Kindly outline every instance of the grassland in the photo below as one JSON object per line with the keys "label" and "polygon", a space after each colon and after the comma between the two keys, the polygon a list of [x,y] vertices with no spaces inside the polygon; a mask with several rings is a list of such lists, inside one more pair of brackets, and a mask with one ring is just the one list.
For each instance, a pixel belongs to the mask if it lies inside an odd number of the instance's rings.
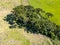
{"label": "grassland", "polygon": [[37,8],[41,8],[47,12],[50,12],[55,15],[53,16],[55,17],[51,18],[51,21],[59,25],[60,25],[60,0],[33,0],[35,1],[31,0],[30,0],[30,4],[36,8],[39,7]]}

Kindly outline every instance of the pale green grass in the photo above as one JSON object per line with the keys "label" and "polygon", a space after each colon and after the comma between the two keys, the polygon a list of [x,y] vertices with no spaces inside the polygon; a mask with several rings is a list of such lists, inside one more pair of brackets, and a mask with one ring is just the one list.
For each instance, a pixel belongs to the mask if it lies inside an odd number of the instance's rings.
{"label": "pale green grass", "polygon": [[3,10],[3,8],[9,9],[13,9],[12,8],[21,4],[21,0],[0,0],[0,6]]}
{"label": "pale green grass", "polygon": [[47,12],[50,12],[55,15],[53,16],[55,17],[51,18],[52,22],[56,23],[56,24],[60,25],[60,0],[33,0],[35,1],[31,0],[30,0],[30,4],[36,8],[39,7],[37,8],[42,8],[43,10]]}
{"label": "pale green grass", "polygon": [[24,37],[25,36],[21,34],[23,33],[16,31],[16,29],[12,29],[14,30],[7,31],[3,33],[0,33],[0,38],[1,42],[0,40],[0,45],[3,45],[1,44],[6,45],[30,45],[30,41]]}
{"label": "pale green grass", "polygon": [[7,32],[8,38],[7,36],[8,41],[10,39],[11,40],[12,39],[17,40],[17,44],[14,45],[30,45],[30,41],[24,37],[24,35],[22,33],[22,28],[21,31],[18,31],[15,29],[12,30]]}

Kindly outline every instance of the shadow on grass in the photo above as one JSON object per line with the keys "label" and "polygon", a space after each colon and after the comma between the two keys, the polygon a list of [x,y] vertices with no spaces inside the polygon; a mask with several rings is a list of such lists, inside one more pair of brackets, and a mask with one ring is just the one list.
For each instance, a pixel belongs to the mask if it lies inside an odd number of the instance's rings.
{"label": "shadow on grass", "polygon": [[16,19],[16,16],[12,14],[8,14],[5,18],[4,16],[4,21],[5,21],[9,22],[7,23],[10,24],[9,28],[12,29],[12,28],[16,28],[17,27],[22,28],[24,25],[23,21],[20,19]]}
{"label": "shadow on grass", "polygon": [[13,22],[17,19],[16,18],[13,14],[8,14],[5,18],[4,16],[4,21],[7,21],[9,25],[10,23],[11,27],[10,25],[9,28],[16,28],[15,24],[14,26],[15,22]]}

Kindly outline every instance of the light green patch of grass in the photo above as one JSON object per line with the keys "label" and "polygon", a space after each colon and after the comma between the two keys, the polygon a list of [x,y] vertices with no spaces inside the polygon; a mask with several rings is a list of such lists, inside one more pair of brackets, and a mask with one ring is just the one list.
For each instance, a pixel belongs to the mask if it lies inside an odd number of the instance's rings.
{"label": "light green patch of grass", "polygon": [[8,0],[3,1],[5,0],[0,0],[0,7],[10,9],[16,6],[21,4],[21,0],[12,0],[6,1]]}
{"label": "light green patch of grass", "polygon": [[7,38],[8,40],[11,39],[18,40],[21,44],[22,45],[30,45],[30,41],[24,37],[24,36],[21,32],[14,29],[12,30],[7,32],[8,36]]}
{"label": "light green patch of grass", "polygon": [[60,0],[36,0],[32,1],[34,0],[29,0],[31,5],[35,7],[35,8],[39,7],[37,8],[42,8],[44,11],[49,12],[53,14],[55,15],[53,16],[55,17],[51,18],[51,21],[59,25],[60,25]]}

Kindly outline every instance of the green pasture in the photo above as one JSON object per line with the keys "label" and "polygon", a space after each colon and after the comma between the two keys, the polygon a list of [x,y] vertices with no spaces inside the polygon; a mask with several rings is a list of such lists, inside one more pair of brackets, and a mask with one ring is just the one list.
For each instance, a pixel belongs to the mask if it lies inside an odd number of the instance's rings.
{"label": "green pasture", "polygon": [[60,25],[60,0],[36,0],[32,1],[34,0],[28,0],[30,1],[30,5],[34,6],[35,8],[39,7],[37,8],[42,8],[44,11],[52,13],[54,16],[51,18],[50,18],[52,22],[56,23],[56,24]]}

